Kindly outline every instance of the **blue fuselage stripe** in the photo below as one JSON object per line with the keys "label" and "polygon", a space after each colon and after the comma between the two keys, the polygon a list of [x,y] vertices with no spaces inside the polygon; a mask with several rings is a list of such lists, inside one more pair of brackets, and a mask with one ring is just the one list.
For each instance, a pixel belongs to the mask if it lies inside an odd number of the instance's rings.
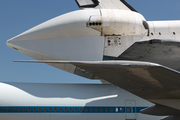
{"label": "blue fuselage stripe", "polygon": [[5,106],[7,107],[0,107],[0,113],[140,113],[141,110],[146,108],[148,107],[88,107],[84,107],[68,106],[50,106],[7,106],[9,107]]}

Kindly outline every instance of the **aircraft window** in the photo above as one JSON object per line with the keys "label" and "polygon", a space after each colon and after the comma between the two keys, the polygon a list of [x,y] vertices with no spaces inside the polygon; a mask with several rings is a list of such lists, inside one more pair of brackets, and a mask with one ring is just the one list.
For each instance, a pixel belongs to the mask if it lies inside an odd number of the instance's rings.
{"label": "aircraft window", "polygon": [[154,35],[152,32],[151,35]]}
{"label": "aircraft window", "polygon": [[33,108],[34,113],[36,110],[36,108]]}
{"label": "aircraft window", "polygon": [[123,108],[120,108],[120,111],[123,112]]}
{"label": "aircraft window", "polygon": [[100,112],[103,112],[103,108],[100,108]]}
{"label": "aircraft window", "polygon": [[21,110],[21,108],[18,108],[17,111],[20,112]]}
{"label": "aircraft window", "polygon": [[113,108],[110,108],[110,111],[113,112]]}
{"label": "aircraft window", "polygon": [[116,112],[118,112],[118,108],[116,108]]}
{"label": "aircraft window", "polygon": [[84,111],[83,110],[83,108],[80,108],[80,112]]}
{"label": "aircraft window", "polygon": [[26,110],[26,108],[23,108],[23,112],[27,111]]}
{"label": "aircraft window", "polygon": [[93,108],[90,108],[91,113],[93,110]]}
{"label": "aircraft window", "polygon": [[74,110],[71,108],[69,108],[69,111],[72,112]]}
{"label": "aircraft window", "polygon": [[57,108],[54,108],[55,113],[57,110]]}
{"label": "aircraft window", "polygon": [[15,112],[17,110],[14,108],[12,108],[12,111]]}
{"label": "aircraft window", "polygon": [[85,108],[86,113],[88,110],[88,108]]}
{"label": "aircraft window", "polygon": [[7,111],[10,112],[10,108],[7,108]]}
{"label": "aircraft window", "polygon": [[79,110],[76,108],[73,110],[76,112]]}
{"label": "aircraft window", "polygon": [[177,33],[173,32],[174,35],[177,35],[175,34]]}
{"label": "aircraft window", "polygon": [[161,32],[159,32],[159,35],[161,35]]}
{"label": "aircraft window", "polygon": [[60,113],[62,110],[62,108],[59,108]]}
{"label": "aircraft window", "polygon": [[52,108],[49,108],[50,113],[52,110]]}
{"label": "aircraft window", "polygon": [[67,112],[67,108],[64,108],[64,111]]}
{"label": "aircraft window", "polygon": [[38,111],[41,112],[43,110],[40,108],[38,108]]}
{"label": "aircraft window", "polygon": [[28,108],[29,113],[31,110],[31,108]]}
{"label": "aircraft window", "polygon": [[5,112],[5,108],[2,108],[2,112]]}
{"label": "aircraft window", "polygon": [[108,108],[105,108],[105,111],[108,112]]}
{"label": "aircraft window", "polygon": [[44,108],[44,112],[48,111],[47,110],[47,108]]}
{"label": "aircraft window", "polygon": [[98,112],[98,108],[95,108],[95,111]]}
{"label": "aircraft window", "polygon": [[127,112],[130,112],[130,108],[127,108]]}

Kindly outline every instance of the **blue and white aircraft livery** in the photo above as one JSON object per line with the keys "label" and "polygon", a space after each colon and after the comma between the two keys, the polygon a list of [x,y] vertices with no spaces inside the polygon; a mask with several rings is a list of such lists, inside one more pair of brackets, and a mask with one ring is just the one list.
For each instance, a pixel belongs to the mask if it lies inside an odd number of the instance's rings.
{"label": "blue and white aircraft livery", "polygon": [[124,0],[75,0],[81,10],[74,11],[57,17],[32,28],[19,35],[7,41],[8,46],[20,52],[37,60],[38,61],[15,61],[21,62],[44,63],[68,72],[74,74],[93,80],[100,79],[103,84],[45,84],[13,83],[0,83],[0,120],[180,120],[180,57],[179,53],[180,49],[180,21],[148,21],[136,10]]}

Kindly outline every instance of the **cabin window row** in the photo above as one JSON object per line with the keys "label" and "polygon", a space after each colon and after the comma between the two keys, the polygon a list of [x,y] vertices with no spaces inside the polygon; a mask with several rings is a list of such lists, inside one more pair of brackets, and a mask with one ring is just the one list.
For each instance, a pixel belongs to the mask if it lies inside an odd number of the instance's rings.
{"label": "cabin window row", "polygon": [[[61,108],[56,107],[50,108],[52,107],[19,107],[15,108],[17,107],[13,107],[11,108],[1,108],[1,111],[4,112],[114,112],[115,110],[115,108],[104,108],[92,107],[94,108],[90,107],[86,108],[87,107],[83,108],[68,108],[64,107],[64,108],[59,107]],[[122,111],[122,107],[121,110],[119,111]]]}

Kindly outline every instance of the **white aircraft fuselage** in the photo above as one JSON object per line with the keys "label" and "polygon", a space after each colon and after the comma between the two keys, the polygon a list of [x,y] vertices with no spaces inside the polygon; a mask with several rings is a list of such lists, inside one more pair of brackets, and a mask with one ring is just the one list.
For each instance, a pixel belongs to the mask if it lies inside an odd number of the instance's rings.
{"label": "white aircraft fuselage", "polygon": [[134,95],[122,89],[112,85],[106,85],[96,84],[92,85],[82,84],[40,84],[18,83],[0,83],[0,119],[3,120],[60,120],[76,120],[74,119],[83,120],[93,120],[97,119],[110,120],[124,120],[128,119],[135,120],[159,120],[161,117],[155,117],[147,115],[141,114],[140,113],[141,110],[146,108],[152,106],[153,104]]}
{"label": "white aircraft fuselage", "polygon": [[[106,9],[86,9],[84,10],[79,10],[62,15],[52,19],[37,26],[7,41],[7,45],[12,48],[20,52],[37,60],[60,60],[83,61],[95,61],[110,60],[106,58],[108,57],[115,58],[122,54],[126,50],[132,45],[136,42],[143,41],[147,41],[153,39],[160,39],[166,41],[180,41],[180,35],[179,33],[180,29],[180,21],[146,21],[144,17],[140,14],[136,12],[124,10]],[[83,74],[82,71],[77,70],[76,66],[70,65],[48,64],[50,65],[74,74],[81,75]],[[87,78],[89,76],[83,75]]]}

